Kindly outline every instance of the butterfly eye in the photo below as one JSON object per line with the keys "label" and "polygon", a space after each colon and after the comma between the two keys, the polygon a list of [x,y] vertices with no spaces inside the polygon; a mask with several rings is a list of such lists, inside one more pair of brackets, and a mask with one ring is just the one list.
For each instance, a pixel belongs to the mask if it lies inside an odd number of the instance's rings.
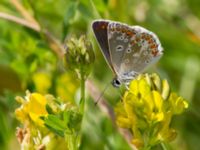
{"label": "butterfly eye", "polygon": [[116,48],[116,51],[123,51],[123,46],[122,45],[118,45]]}
{"label": "butterfly eye", "polygon": [[113,78],[112,85],[117,88],[120,87],[121,83],[118,79],[115,78],[114,80]]}

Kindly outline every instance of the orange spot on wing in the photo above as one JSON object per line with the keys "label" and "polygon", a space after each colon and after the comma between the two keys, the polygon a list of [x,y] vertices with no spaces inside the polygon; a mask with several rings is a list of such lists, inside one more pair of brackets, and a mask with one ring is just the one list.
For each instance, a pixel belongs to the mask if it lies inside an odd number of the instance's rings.
{"label": "orange spot on wing", "polygon": [[147,37],[144,38],[149,42],[150,41],[150,37],[147,36]]}
{"label": "orange spot on wing", "polygon": [[156,44],[154,44],[150,46],[150,48],[155,49],[157,47]]}
{"label": "orange spot on wing", "polygon": [[157,56],[158,52],[158,50],[154,49],[152,50],[152,54],[154,57]]}
{"label": "orange spot on wing", "polygon": [[133,36],[135,34],[133,32],[129,31],[126,32],[127,36]]}

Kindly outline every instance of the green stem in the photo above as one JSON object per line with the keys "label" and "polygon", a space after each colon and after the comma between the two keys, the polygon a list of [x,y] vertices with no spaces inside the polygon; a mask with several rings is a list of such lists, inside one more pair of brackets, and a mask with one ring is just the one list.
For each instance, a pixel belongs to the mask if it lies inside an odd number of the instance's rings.
{"label": "green stem", "polygon": [[161,145],[163,150],[171,150],[170,146],[166,143],[164,142],[162,142]]}
{"label": "green stem", "polygon": [[83,115],[84,114],[84,110],[85,100],[85,80],[83,70],[81,73],[81,94],[80,107],[80,111]]}
{"label": "green stem", "polygon": [[144,150],[151,150],[151,146],[148,145],[143,148],[141,149]]}
{"label": "green stem", "polygon": [[77,140],[75,134],[66,134],[65,137],[66,140],[68,145],[68,149],[73,150],[78,150],[78,145]]}

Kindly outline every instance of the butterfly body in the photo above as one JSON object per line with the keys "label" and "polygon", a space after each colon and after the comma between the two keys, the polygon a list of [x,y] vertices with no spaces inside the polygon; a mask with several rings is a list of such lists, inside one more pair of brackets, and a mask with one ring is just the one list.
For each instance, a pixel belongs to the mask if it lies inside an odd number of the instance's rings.
{"label": "butterfly body", "polygon": [[149,65],[155,63],[161,57],[163,53],[163,49],[157,36],[153,33],[142,27],[138,26],[130,26],[126,24],[121,23],[107,20],[95,20],[92,24],[93,31],[98,42],[102,52],[107,62],[111,69],[115,73],[116,78],[114,78],[112,83],[114,87],[119,87],[121,83],[127,84],[139,74],[143,72]]}

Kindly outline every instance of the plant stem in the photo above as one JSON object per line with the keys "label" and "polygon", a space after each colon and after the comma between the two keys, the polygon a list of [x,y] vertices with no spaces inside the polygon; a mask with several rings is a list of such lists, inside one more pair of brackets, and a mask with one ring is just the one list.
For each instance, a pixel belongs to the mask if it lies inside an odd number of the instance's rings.
{"label": "plant stem", "polygon": [[84,114],[84,110],[85,100],[85,79],[84,74],[81,68],[81,80],[80,78],[81,82],[81,93],[80,106],[80,111],[83,115]]}
{"label": "plant stem", "polygon": [[76,139],[75,134],[66,134],[65,137],[66,140],[68,145],[68,149],[73,150],[77,150],[78,148],[76,141]]}
{"label": "plant stem", "polygon": [[163,150],[171,150],[170,146],[166,143],[164,142],[162,142],[161,145]]}

